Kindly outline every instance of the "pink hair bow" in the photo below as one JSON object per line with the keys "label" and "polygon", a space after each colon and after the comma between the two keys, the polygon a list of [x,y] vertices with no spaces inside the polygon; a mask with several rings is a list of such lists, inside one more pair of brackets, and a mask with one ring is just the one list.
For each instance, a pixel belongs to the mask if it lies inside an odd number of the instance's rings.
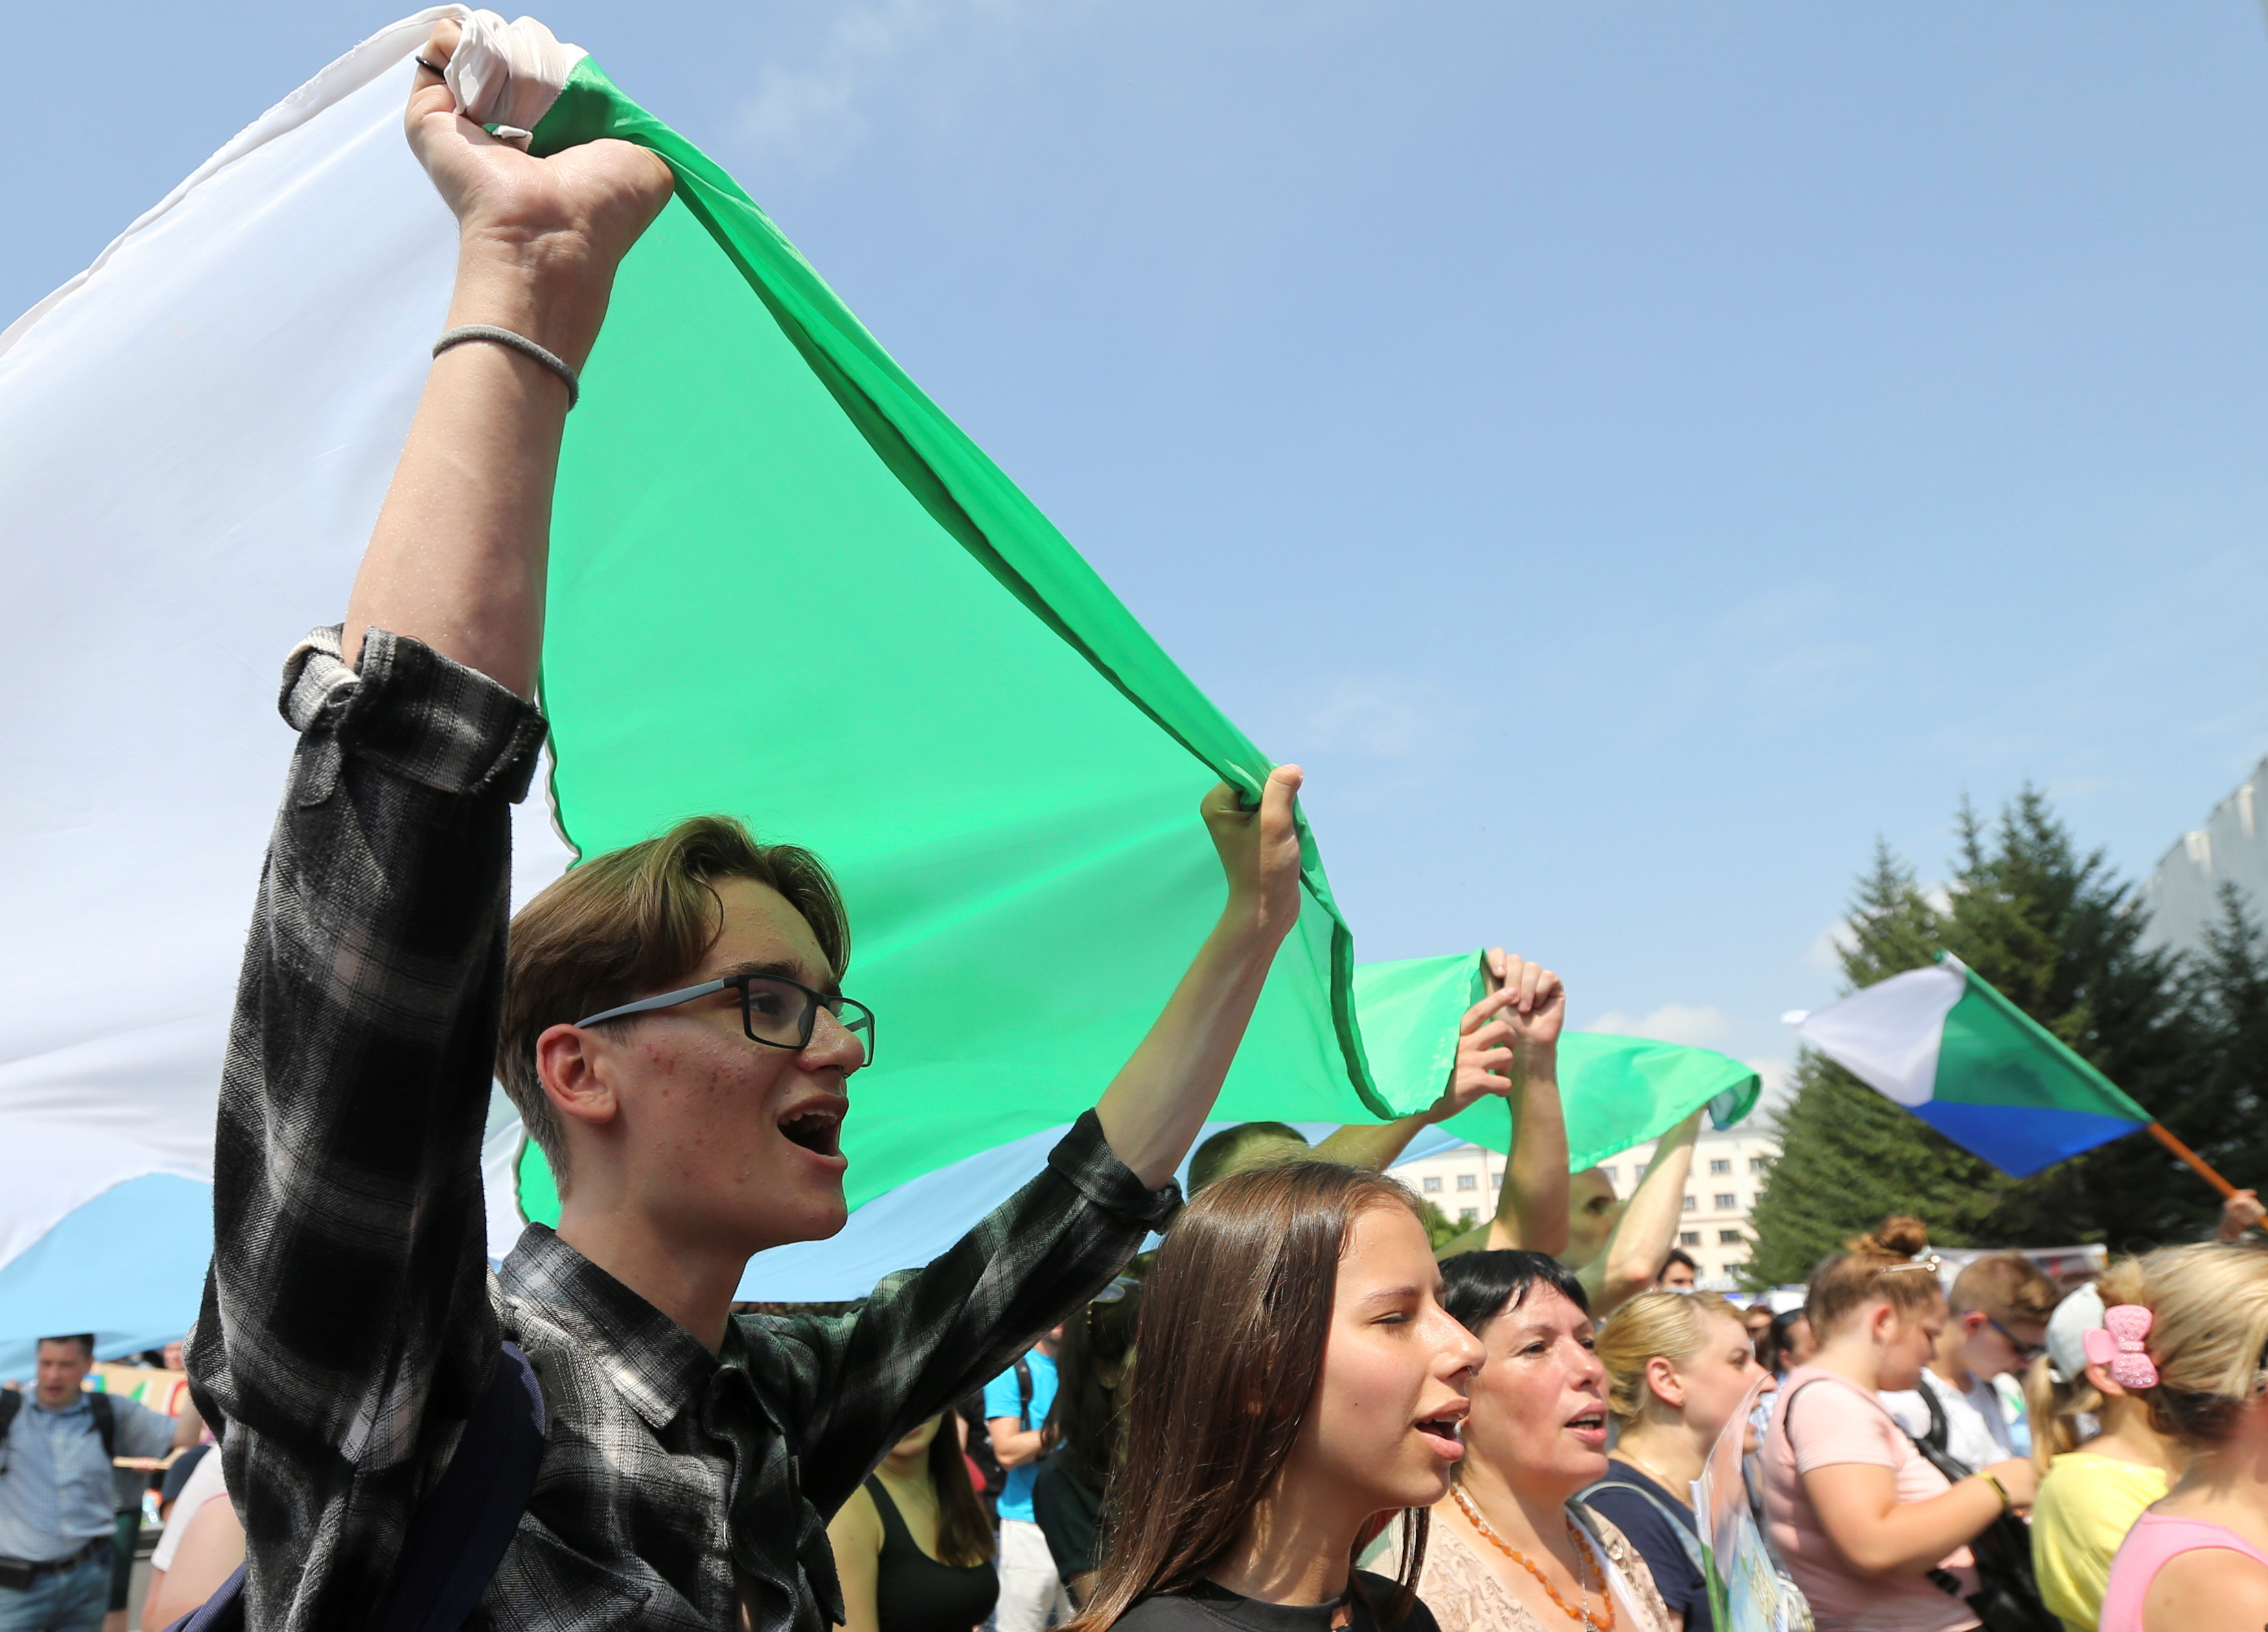
{"label": "pink hair bow", "polygon": [[2139,1305],[2116,1305],[2104,1310],[2103,1327],[2087,1330],[2083,1335],[2084,1350],[2088,1362],[2106,1366],[2112,1380],[2126,1389],[2147,1389],[2158,1385],[2159,1375],[2144,1346],[2154,1319],[2150,1311]]}

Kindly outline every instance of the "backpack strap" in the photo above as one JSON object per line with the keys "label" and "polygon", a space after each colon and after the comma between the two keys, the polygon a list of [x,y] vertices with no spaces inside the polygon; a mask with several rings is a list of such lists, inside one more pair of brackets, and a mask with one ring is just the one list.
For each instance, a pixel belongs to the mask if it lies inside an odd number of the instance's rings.
{"label": "backpack strap", "polygon": [[453,1632],[471,1614],[503,1560],[532,1494],[545,1444],[547,1413],[539,1382],[521,1349],[508,1341],[503,1345],[490,1382],[473,1410],[443,1476],[420,1503],[411,1521],[387,1599],[372,1624],[374,1632]]}
{"label": "backpack strap", "polygon": [[1031,1405],[1035,1392],[1033,1375],[1027,1355],[1019,1355],[1013,1367],[1018,1383],[1020,1408],[1019,1413],[1020,1426],[1027,1431],[1032,1426],[1029,1420]]}
{"label": "backpack strap", "polygon": [[1627,1491],[1638,1496],[1653,1509],[1675,1534],[1693,1570],[1705,1582],[1707,1577],[1706,1565],[1698,1540],[1689,1523],[1653,1491],[1633,1482],[1610,1477],[1592,1485],[1580,1495],[1587,1504],[1602,1491]]}
{"label": "backpack strap", "polygon": [[89,1394],[90,1408],[107,1461],[116,1457],[116,1417],[114,1403],[107,1392],[98,1392]]}
{"label": "backpack strap", "polygon": [[[516,1344],[503,1343],[490,1381],[475,1405],[444,1473],[416,1507],[396,1562],[393,1584],[371,1626],[374,1632],[457,1632],[475,1610],[509,1547],[533,1491],[545,1442],[546,1410],[534,1370]],[[210,1599],[167,1632],[244,1632],[247,1568],[241,1565]]]}

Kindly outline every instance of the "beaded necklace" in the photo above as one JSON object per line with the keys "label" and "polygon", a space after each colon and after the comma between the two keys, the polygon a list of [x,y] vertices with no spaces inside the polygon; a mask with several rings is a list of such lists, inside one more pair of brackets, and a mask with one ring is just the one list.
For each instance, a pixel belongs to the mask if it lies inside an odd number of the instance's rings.
{"label": "beaded necklace", "polygon": [[[1504,1540],[1487,1523],[1461,1485],[1453,1484],[1450,1489],[1461,1510],[1479,1534],[1528,1573],[1540,1584],[1556,1606],[1588,1632],[1613,1632],[1618,1615],[1602,1565],[1580,1527],[1570,1517],[1564,1519],[1579,1556],[1574,1573],[1580,1595],[1580,1605],[1569,1605],[1536,1564]],[[1588,1608],[1588,1586],[1584,1566],[1598,1577],[1604,1610],[1603,1621],[1594,1621]]]}

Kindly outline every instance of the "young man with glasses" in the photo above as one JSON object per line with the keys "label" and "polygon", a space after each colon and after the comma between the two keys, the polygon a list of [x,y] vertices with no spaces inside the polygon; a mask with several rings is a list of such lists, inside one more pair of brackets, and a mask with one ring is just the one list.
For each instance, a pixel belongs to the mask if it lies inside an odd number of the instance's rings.
{"label": "young man with glasses", "polygon": [[1995,1381],[2002,1376],[2020,1376],[2044,1350],[2047,1321],[2063,1295],[2052,1279],[2023,1255],[2010,1251],[1981,1257],[1960,1270],[1948,1294],[1948,1318],[1917,1389],[1884,1392],[1882,1402],[1906,1431],[1918,1437],[1933,1434],[1931,1399],[1946,1426],[1944,1450],[1972,1472],[2027,1452],[2029,1440],[2018,1444]]}
{"label": "young man with glasses", "polygon": [[[833,885],[816,859],[711,817],[574,869],[506,930],[509,806],[526,790],[544,727],[534,709],[549,507],[571,378],[599,333],[615,266],[670,196],[670,172],[643,149],[605,140],[536,161],[458,116],[441,76],[459,32],[444,21],[423,54],[408,115],[410,144],[461,225],[451,326],[484,329],[437,359],[339,630],[312,637],[288,666],[283,707],[301,735],[260,887],[219,1099],[214,1264],[187,1362],[216,1422],[247,1533],[248,1623],[292,1632],[367,1625],[394,1580],[412,1515],[442,1473],[508,1340],[526,1350],[549,1421],[534,1493],[470,1623],[490,1628],[759,1628],[821,1632],[843,1614],[824,1522],[898,1437],[973,1390],[1105,1283],[1175,1200],[1171,1176],[1208,1112],[1300,897],[1295,769],[1273,772],[1254,812],[1219,788],[1203,809],[1228,879],[1227,908],[1148,1036],[1031,1184],[924,1271],[893,1279],[843,1318],[733,1317],[729,1304],[747,1259],[765,1247],[830,1236],[846,1217],[838,1137],[853,1074],[873,1057],[875,1017],[841,991],[850,937]],[[497,1068],[561,1182],[558,1231],[531,1226],[494,1281],[485,1265],[479,1149],[491,1070]]]}

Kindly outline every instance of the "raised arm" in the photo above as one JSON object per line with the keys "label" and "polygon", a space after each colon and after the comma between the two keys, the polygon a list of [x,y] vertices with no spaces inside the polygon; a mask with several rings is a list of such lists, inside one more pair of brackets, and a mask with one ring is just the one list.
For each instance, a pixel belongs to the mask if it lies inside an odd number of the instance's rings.
{"label": "raised arm", "polygon": [[[543,729],[529,702],[538,654],[551,485],[568,393],[559,376],[493,343],[456,346],[435,363],[350,600],[342,639],[320,631],[291,658],[283,708],[299,736],[260,880],[220,1085],[214,1153],[214,1254],[187,1363],[200,1409],[218,1425],[230,1487],[253,1495],[247,1613],[254,1625],[358,1625],[387,1577],[410,1511],[452,1454],[463,1414],[496,1362],[496,1313],[488,1294],[479,1152],[494,1063],[508,908],[510,805],[527,786]],[[508,328],[578,365],[596,336],[616,262],[668,195],[667,168],[638,149],[606,142],[539,162],[457,117],[438,77],[421,72],[407,114],[409,142],[461,224],[461,253],[449,321]],[[446,63],[459,29],[443,22],[423,55]]]}
{"label": "raised arm", "polygon": [[1467,1014],[1459,1057],[1510,1074],[1497,1079],[1511,1102],[1514,1137],[1495,1213],[1486,1223],[1449,1242],[1438,1255],[1445,1258],[1469,1251],[1520,1248],[1554,1254],[1565,1249],[1568,1237],[1568,1152],[1557,1069],[1557,1045],[1566,1010],[1565,987],[1554,971],[1498,950],[1491,952],[1492,977],[1502,983],[1498,991]]}
{"label": "raised arm", "polygon": [[1226,875],[1229,893],[1221,916],[1147,1035],[1107,1089],[1095,1109],[1106,1139],[1115,1155],[1147,1186],[1161,1185],[1173,1175],[1209,1115],[1249,1020],[1278,948],[1297,920],[1300,905],[1300,844],[1292,813],[1303,773],[1294,765],[1271,771],[1256,810],[1241,810],[1236,790],[1223,783],[1206,796],[1201,809]]}
{"label": "raised arm", "polygon": [[1667,1259],[1682,1220],[1683,1197],[1703,1111],[1698,1109],[1658,1140],[1647,1172],[1624,1207],[1604,1251],[1578,1274],[1590,1298],[1593,1319],[1599,1319],[1649,1287]]}
{"label": "raised arm", "polygon": [[[532,698],[541,650],[550,506],[568,395],[565,382],[541,364],[499,343],[456,344],[436,359],[350,599],[342,642],[343,661],[355,666],[369,627],[410,637]],[[493,138],[460,114],[439,76],[421,70],[406,117],[409,144],[460,223],[460,257],[446,328],[490,324],[538,343],[579,372],[596,341],[619,262],[669,197],[673,176],[658,156],[623,141],[598,141],[539,160]],[[458,23],[440,22],[423,59],[445,66],[458,41]]]}
{"label": "raised arm", "polygon": [[1447,1087],[1433,1104],[1425,1110],[1386,1122],[1349,1124],[1339,1127],[1314,1147],[1315,1158],[1381,1171],[1390,1166],[1424,1128],[1440,1124],[1490,1094],[1508,1095],[1512,1084],[1501,1070],[1510,1060],[1510,1030],[1493,1018],[1513,998],[1501,997],[1505,953],[1494,949],[1483,958],[1491,993],[1462,1016],[1457,1049]]}

